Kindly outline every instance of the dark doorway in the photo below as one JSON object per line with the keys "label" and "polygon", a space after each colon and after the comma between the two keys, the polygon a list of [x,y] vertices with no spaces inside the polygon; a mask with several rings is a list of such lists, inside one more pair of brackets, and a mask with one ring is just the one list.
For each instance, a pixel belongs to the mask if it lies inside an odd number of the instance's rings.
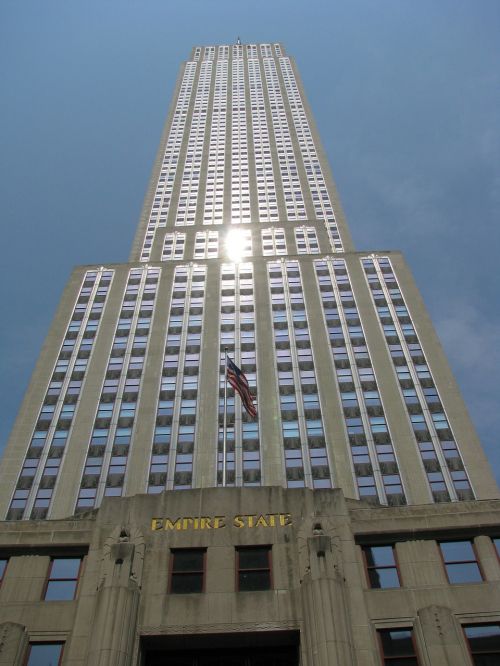
{"label": "dark doorway", "polygon": [[164,637],[149,638],[144,644],[144,666],[299,666],[298,643],[298,632],[257,632],[244,634]]}

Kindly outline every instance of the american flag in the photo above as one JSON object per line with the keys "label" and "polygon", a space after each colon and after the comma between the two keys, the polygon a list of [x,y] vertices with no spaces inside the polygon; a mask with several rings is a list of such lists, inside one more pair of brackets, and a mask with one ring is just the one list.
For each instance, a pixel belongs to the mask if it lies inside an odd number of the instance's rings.
{"label": "american flag", "polygon": [[254,398],[251,394],[248,381],[245,375],[227,355],[226,358],[226,376],[227,380],[231,386],[239,395],[246,412],[254,419],[257,415],[257,411],[253,402]]}

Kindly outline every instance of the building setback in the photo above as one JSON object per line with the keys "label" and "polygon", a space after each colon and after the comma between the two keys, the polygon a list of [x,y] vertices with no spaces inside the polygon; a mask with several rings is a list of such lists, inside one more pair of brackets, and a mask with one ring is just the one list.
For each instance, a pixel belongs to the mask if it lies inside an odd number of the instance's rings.
{"label": "building setback", "polygon": [[[9,441],[0,470],[0,664],[235,666],[275,665],[492,664],[500,660],[500,521],[498,489],[413,279],[400,252],[354,249],[295,65],[280,43],[196,47],[181,69],[128,263],[77,267],[68,282]],[[259,415],[251,417],[225,382],[226,353],[246,375]]]}

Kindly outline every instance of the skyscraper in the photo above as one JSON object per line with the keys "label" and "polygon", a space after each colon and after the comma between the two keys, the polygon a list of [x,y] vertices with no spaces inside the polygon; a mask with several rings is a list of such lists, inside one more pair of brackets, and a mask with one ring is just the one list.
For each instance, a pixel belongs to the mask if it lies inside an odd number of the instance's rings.
{"label": "skyscraper", "polygon": [[[87,612],[93,602],[104,625],[112,614],[116,589],[126,588],[132,602],[115,614],[134,630],[138,621],[132,609],[142,605],[147,632],[137,631],[142,639],[112,648],[113,630],[95,628],[100,638],[87,648],[86,663],[133,663],[140,653],[148,664],[159,663],[168,649],[172,658],[183,646],[154,639],[158,635],[200,633],[219,635],[210,645],[195,644],[196,652],[178,659],[205,659],[199,655],[215,649],[241,659],[219,629],[230,621],[219,608],[219,628],[175,606],[180,597],[171,596],[170,619],[130,582],[155,575],[152,562],[159,536],[170,550],[168,593],[256,594],[249,614],[239,610],[232,630],[255,635],[268,663],[356,663],[355,618],[345,608],[360,606],[354,590],[365,585],[351,570],[340,584],[334,568],[359,568],[352,559],[361,552],[370,588],[403,587],[395,556],[396,533],[405,535],[429,523],[446,535],[440,546],[446,569],[461,561],[477,568],[482,580],[500,580],[492,563],[488,574],[472,552],[475,538],[482,539],[482,558],[493,557],[498,491],[425,309],[400,252],[354,249],[295,65],[279,43],[196,47],[181,70],[128,264],[85,266],[74,269],[35,371],[1,466],[0,513],[5,522],[6,577],[25,534],[45,534],[32,553],[51,558],[42,598],[48,601],[69,598],[46,596],[58,582],[79,579],[77,574],[57,573],[57,566],[86,562],[87,582],[78,583],[95,591],[96,559],[129,563],[131,575],[122,579],[105,564],[98,587],[103,595],[88,592]],[[232,527],[244,541],[235,541],[237,591],[205,581],[205,558],[214,538]],[[401,644],[410,656],[415,637],[411,615],[398,610],[396,628],[385,623],[374,629],[385,658]],[[302,614],[267,608],[263,628],[250,627],[260,604],[258,594],[302,589]],[[245,374],[256,398],[257,418],[248,414],[233,389],[224,398],[226,353]],[[333,515],[366,525],[349,532],[353,547],[342,553],[340,566],[333,533],[343,534]],[[310,627],[325,579],[332,584],[323,629]],[[64,649],[65,659],[76,659],[75,627],[90,635],[82,616],[65,629],[70,645]],[[31,655],[42,649],[61,651],[66,639],[38,641],[28,626]],[[289,556],[297,561],[277,586],[277,568],[270,565]],[[327,560],[324,570],[313,560],[300,576],[305,550]],[[185,612],[186,631],[172,631],[172,616]],[[451,542],[446,532],[452,520],[466,530]],[[151,533],[145,542],[140,518],[150,511]],[[369,514],[380,524],[375,538],[366,526]],[[430,608],[442,593],[441,580],[425,608]],[[479,519],[488,525],[484,535],[472,531]],[[365,601],[364,630],[370,625],[369,601]],[[54,542],[46,530],[67,530]],[[292,552],[286,530],[297,529]],[[464,651],[458,630],[453,649]]]}

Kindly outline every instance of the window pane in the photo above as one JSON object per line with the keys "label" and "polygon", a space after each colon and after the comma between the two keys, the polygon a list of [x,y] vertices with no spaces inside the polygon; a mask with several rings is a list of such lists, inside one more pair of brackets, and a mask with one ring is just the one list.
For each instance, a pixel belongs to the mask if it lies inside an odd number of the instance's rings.
{"label": "window pane", "polygon": [[170,589],[170,593],[198,593],[203,591],[204,575],[204,549],[186,549],[172,551],[172,565]]}
{"label": "window pane", "polygon": [[195,550],[187,549],[182,551],[174,551],[173,566],[173,572],[199,571],[203,571],[203,566],[204,550]]}
{"label": "window pane", "polygon": [[482,577],[479,569],[477,563],[459,563],[457,564],[448,564],[446,567],[450,583],[455,583],[453,584],[461,583],[482,582]]}
{"label": "window pane", "polygon": [[369,577],[371,588],[395,588],[400,587],[399,577],[396,568],[382,568],[380,569],[369,569]]}
{"label": "window pane", "polygon": [[389,588],[400,587],[400,582],[395,557],[394,548],[391,546],[372,546],[363,548],[370,586],[371,588]]}
{"label": "window pane", "polygon": [[50,579],[59,578],[77,578],[81,561],[81,558],[53,558]]}
{"label": "window pane", "polygon": [[[412,629],[403,629],[391,630],[380,630],[379,633],[384,657],[402,657],[413,656],[415,653],[412,638]],[[390,659],[387,663],[394,664],[399,663],[395,660]],[[404,659],[404,663],[412,663],[412,662]]]}
{"label": "window pane", "polygon": [[439,544],[445,564],[446,570],[450,583],[473,583],[482,581],[482,576],[471,541],[456,541],[452,542],[442,542]]}
{"label": "window pane", "polygon": [[457,541],[453,542],[443,542],[439,544],[441,548],[445,562],[460,561],[468,561],[475,560],[476,558],[470,541]]}
{"label": "window pane", "polygon": [[466,627],[464,629],[472,655],[475,666],[496,666],[500,661],[500,624],[491,624],[489,625],[477,625]]}
{"label": "window pane", "polygon": [[264,549],[258,548],[239,549],[239,563],[240,569],[267,568],[269,567],[269,561],[268,557],[269,551],[268,547]]}
{"label": "window pane", "polygon": [[203,572],[198,573],[185,573],[179,574],[177,573],[172,575],[171,584],[171,593],[177,593],[181,594],[186,593],[199,593],[203,591]]}
{"label": "window pane", "polygon": [[271,586],[270,579],[270,573],[269,569],[264,571],[240,571],[239,578],[239,591],[254,591],[269,590]]}
{"label": "window pane", "polygon": [[27,666],[58,666],[61,655],[63,644],[31,644]]}
{"label": "window pane", "polygon": [[394,566],[395,563],[392,546],[379,546],[375,547],[369,547],[365,549],[366,558],[368,566]]}
{"label": "window pane", "polygon": [[73,600],[75,595],[77,580],[70,580],[68,581],[49,581],[46,589],[45,600]]}

